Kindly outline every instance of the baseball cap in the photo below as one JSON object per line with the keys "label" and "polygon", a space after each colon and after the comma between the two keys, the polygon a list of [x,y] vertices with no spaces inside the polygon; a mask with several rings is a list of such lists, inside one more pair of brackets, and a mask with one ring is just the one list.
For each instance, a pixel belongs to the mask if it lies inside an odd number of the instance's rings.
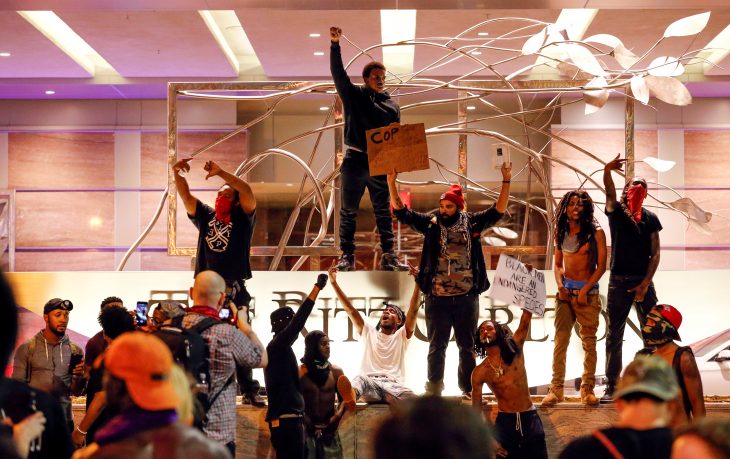
{"label": "baseball cap", "polygon": [[49,313],[54,310],[59,309],[67,311],[73,310],[73,303],[69,300],[63,300],[59,298],[51,298],[45,305],[43,311],[44,315]]}
{"label": "baseball cap", "polygon": [[142,332],[134,332],[123,333],[111,343],[107,351],[104,361],[107,371],[113,376],[126,382],[127,390],[135,404],[143,409],[151,411],[174,409],[179,405],[179,399],[171,380],[171,372],[174,364],[171,352],[165,343],[155,336]]}
{"label": "baseball cap", "polygon": [[673,326],[676,332],[675,334],[677,340],[681,341],[681,338],[679,337],[678,330],[681,324],[683,319],[681,313],[677,309],[670,305],[661,304],[655,306],[651,309],[657,310],[656,311]]}
{"label": "baseball cap", "polygon": [[677,395],[679,391],[679,387],[672,369],[666,361],[659,357],[655,356],[648,356],[640,355],[628,365],[618,383],[616,392],[613,397],[617,399],[631,394],[640,393],[648,394],[656,397],[664,401],[668,401],[674,399]]}

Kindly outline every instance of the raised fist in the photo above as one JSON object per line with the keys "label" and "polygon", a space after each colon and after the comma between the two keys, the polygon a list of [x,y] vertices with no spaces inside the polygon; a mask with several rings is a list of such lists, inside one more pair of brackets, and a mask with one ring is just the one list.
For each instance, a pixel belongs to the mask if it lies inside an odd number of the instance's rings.
{"label": "raised fist", "polygon": [[320,273],[317,278],[317,282],[315,284],[320,290],[324,289],[327,283],[328,279],[328,275],[325,273]]}

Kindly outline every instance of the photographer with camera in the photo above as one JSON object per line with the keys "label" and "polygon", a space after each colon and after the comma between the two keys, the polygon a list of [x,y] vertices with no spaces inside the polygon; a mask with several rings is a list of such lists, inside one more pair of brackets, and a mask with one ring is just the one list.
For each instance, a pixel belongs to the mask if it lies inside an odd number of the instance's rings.
{"label": "photographer with camera", "polygon": [[182,319],[182,329],[193,329],[208,318],[216,319],[215,324],[200,331],[200,335],[206,344],[208,352],[206,357],[208,374],[205,381],[199,381],[205,386],[203,390],[209,403],[206,422],[202,429],[209,438],[225,444],[235,458],[236,418],[236,390],[234,384],[236,367],[262,368],[266,366],[268,361],[266,350],[248,323],[244,314],[236,314],[236,308],[231,309],[237,322],[235,327],[225,325],[220,320],[220,311],[230,307],[226,302],[226,285],[224,279],[214,271],[206,270],[197,274],[194,284],[189,293],[194,303]]}

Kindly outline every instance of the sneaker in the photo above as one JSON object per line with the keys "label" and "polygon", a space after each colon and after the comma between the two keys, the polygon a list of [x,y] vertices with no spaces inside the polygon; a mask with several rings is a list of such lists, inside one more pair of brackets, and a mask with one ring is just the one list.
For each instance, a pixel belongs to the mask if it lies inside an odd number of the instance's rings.
{"label": "sneaker", "polygon": [[336,267],[337,271],[343,272],[344,271],[355,271],[355,259],[354,254],[350,253],[342,253],[335,267]]}
{"label": "sneaker", "polygon": [[424,395],[429,396],[438,396],[440,397],[444,387],[443,382],[439,381],[437,382],[427,381],[424,387],[425,391]]}
{"label": "sneaker", "polygon": [[262,407],[266,406],[266,402],[258,393],[254,392],[254,393],[245,394],[242,400],[244,404],[249,404],[256,407]]}
{"label": "sneaker", "polygon": [[551,387],[548,394],[544,397],[540,406],[549,408],[554,406],[558,403],[564,401],[564,392],[563,387]]}
{"label": "sneaker", "polygon": [[383,253],[380,263],[381,270],[386,271],[409,271],[409,267],[406,263],[401,262],[396,254],[392,252]]}
{"label": "sneaker", "polygon": [[599,404],[599,400],[595,395],[593,391],[593,387],[587,385],[583,385],[580,390],[581,404],[589,406],[596,406]]}
{"label": "sneaker", "polygon": [[603,396],[600,398],[599,403],[604,404],[614,403],[613,402],[613,394],[615,390],[615,386],[611,385],[607,385]]}
{"label": "sneaker", "polygon": [[357,396],[349,380],[345,375],[340,375],[337,381],[337,389],[339,394],[340,394],[347,409],[351,411],[355,409]]}
{"label": "sneaker", "polygon": [[472,400],[471,393],[469,392],[463,391],[461,396],[462,400],[466,401],[470,401]]}

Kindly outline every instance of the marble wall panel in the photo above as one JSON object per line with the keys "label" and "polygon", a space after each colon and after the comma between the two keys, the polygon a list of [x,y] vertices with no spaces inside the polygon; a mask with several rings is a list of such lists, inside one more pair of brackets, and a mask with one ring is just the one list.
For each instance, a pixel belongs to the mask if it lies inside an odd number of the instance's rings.
{"label": "marble wall panel", "polygon": [[[605,161],[613,159],[620,153],[623,158],[625,149],[624,130],[564,130],[555,133]],[[598,183],[602,185],[602,164],[586,156],[569,145],[554,140],[551,146],[552,156],[566,162],[584,172],[589,173],[596,171],[593,177]],[[635,156],[638,160],[650,155],[657,156],[657,131],[635,131]],[[554,163],[551,172],[553,188],[573,188],[578,187],[584,178],[578,178],[573,171],[561,165]],[[636,163],[635,173],[651,181],[656,181],[657,173],[646,165],[642,163]],[[624,185],[616,182],[617,189]],[[585,187],[593,187],[590,183]]]}
{"label": "marble wall panel", "polygon": [[8,139],[9,188],[114,188],[114,134],[110,132],[92,133],[84,132],[11,132]]}
{"label": "marble wall panel", "polygon": [[15,257],[15,270],[20,272],[27,271],[111,271],[115,269],[114,252],[102,252],[86,251],[84,252],[16,252]]}
{"label": "marble wall panel", "polygon": [[112,192],[18,192],[16,196],[16,247],[112,247],[114,243],[114,198]]}
{"label": "marble wall panel", "polygon": [[[246,132],[242,132],[208,151],[197,156],[191,163],[191,172],[187,177],[191,188],[218,188],[223,182],[219,179],[204,180],[206,174],[203,168],[205,161],[214,160],[224,169],[233,173],[240,163],[247,158],[248,141]],[[142,162],[141,183],[143,188],[164,188],[167,182],[167,133],[157,132],[142,132],[141,147]],[[196,150],[223,136],[226,132],[180,132],[178,138],[178,158],[187,157]]]}

